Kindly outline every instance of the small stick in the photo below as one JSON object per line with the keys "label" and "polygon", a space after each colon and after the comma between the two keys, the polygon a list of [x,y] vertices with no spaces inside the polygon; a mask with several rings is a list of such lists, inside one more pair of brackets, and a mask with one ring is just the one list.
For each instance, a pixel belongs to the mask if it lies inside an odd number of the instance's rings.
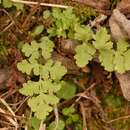
{"label": "small stick", "polygon": [[[2,105],[6,105],[4,106],[9,110],[11,114],[15,117],[15,114],[11,108],[4,99],[0,98],[0,101],[4,104]],[[18,119],[14,118],[15,122],[14,120],[15,126],[15,130],[17,130],[18,125],[17,120]],[[12,119],[12,121],[13,121],[13,120]]]}
{"label": "small stick", "polygon": [[64,8],[65,9],[69,7],[70,6],[61,5],[57,4],[43,3],[35,2],[31,1],[17,0],[10,0],[13,2],[20,3],[28,5],[37,5],[39,3],[40,6],[55,7],[58,8]]}
{"label": "small stick", "polygon": [[83,130],[89,130],[87,129],[86,118],[85,109],[83,103],[82,102],[78,103],[80,104],[81,111],[83,120]]}
{"label": "small stick", "polygon": [[104,121],[108,124],[109,124],[119,120],[127,119],[130,118],[130,115],[125,116],[119,117],[118,118],[110,120],[111,121]]}
{"label": "small stick", "polygon": [[57,105],[55,105],[54,108],[55,120],[56,125],[54,130],[57,130],[58,125],[59,121],[59,115]]}
{"label": "small stick", "polygon": [[[5,116],[7,120],[8,119],[10,122],[10,123],[14,124],[12,125],[16,127],[17,126],[17,122],[14,121],[11,117]],[[0,112],[4,114],[5,113],[7,113],[2,109],[0,107]]]}

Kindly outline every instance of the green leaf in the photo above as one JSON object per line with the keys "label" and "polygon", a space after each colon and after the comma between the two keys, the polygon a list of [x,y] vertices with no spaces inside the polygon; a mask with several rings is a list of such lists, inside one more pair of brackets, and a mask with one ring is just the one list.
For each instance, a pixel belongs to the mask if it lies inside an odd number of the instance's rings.
{"label": "green leaf", "polygon": [[100,50],[103,49],[103,50],[108,49],[106,50],[111,49],[112,49],[113,45],[113,44],[110,40],[110,36],[107,32],[106,28],[101,28],[100,30],[96,32],[96,35],[94,35],[94,40],[95,40],[94,44],[95,48]]}
{"label": "green leaf", "polygon": [[9,0],[3,0],[3,4],[4,8],[9,8],[13,6],[13,3]]}
{"label": "green leaf", "polygon": [[130,49],[124,53],[124,57],[125,63],[124,61],[125,66],[125,70],[130,70]]}
{"label": "green leaf", "polygon": [[29,73],[30,75],[33,68],[32,64],[30,64],[27,60],[23,60],[17,64],[17,66],[18,70],[19,70],[23,73],[25,73],[29,75]]}
{"label": "green leaf", "polygon": [[52,16],[56,19],[60,19],[58,18],[62,17],[62,13],[60,9],[58,8],[53,8],[52,11]]}
{"label": "green leaf", "polygon": [[26,57],[28,57],[32,55],[36,52],[38,52],[39,46],[39,45],[36,41],[32,41],[31,44],[25,43],[22,48],[22,52],[24,53]]}
{"label": "green leaf", "polygon": [[[49,114],[53,109],[52,105],[53,106],[59,102],[59,99],[54,95],[50,95],[41,93],[41,94],[35,97],[33,97],[28,100],[28,104],[31,108],[34,113],[35,111],[35,115],[38,119],[45,120],[46,116],[50,115]],[[43,108],[44,105],[44,110]]]}
{"label": "green leaf", "polygon": [[34,130],[38,130],[40,127],[40,123],[41,121],[35,117],[31,117],[30,122],[30,127]]}
{"label": "green leaf", "polygon": [[125,52],[128,48],[129,47],[130,47],[129,43],[122,39],[118,41],[117,44],[117,51],[121,53]]}
{"label": "green leaf", "polygon": [[39,94],[41,89],[40,90],[41,83],[40,82],[36,82],[29,80],[28,82],[23,84],[23,88],[20,89],[19,92],[24,95],[29,96],[33,96],[35,94]]}
{"label": "green leaf", "polygon": [[24,73],[29,74],[27,75],[31,74],[32,70],[35,75],[39,75],[40,73],[40,68],[39,64],[35,63],[30,63],[26,60],[23,60],[17,64],[17,66],[18,70],[19,70]]}
{"label": "green leaf", "polygon": [[49,10],[45,10],[43,13],[43,18],[46,19],[50,17],[51,16],[51,12]]}
{"label": "green leaf", "polygon": [[39,46],[42,51],[42,56],[46,59],[50,58],[51,57],[51,53],[52,53],[54,47],[54,43],[47,37],[42,37],[40,41],[41,41],[39,44]]}
{"label": "green leaf", "polygon": [[66,100],[70,99],[74,97],[76,92],[76,85],[74,83],[67,81],[62,81],[61,84],[61,89],[57,92],[57,96],[61,99],[65,99]]}
{"label": "green leaf", "polygon": [[121,98],[117,96],[112,94],[108,94],[105,98],[104,100],[105,104],[109,106],[110,107],[114,108],[118,108],[122,106],[122,102]]}
{"label": "green leaf", "polygon": [[101,63],[102,66],[104,66],[105,70],[110,71],[110,72],[114,70],[114,54],[115,54],[113,50],[101,50],[100,52],[99,59]]}
{"label": "green leaf", "polygon": [[74,114],[72,115],[71,116],[73,122],[78,122],[80,118],[78,114]]}
{"label": "green leaf", "polygon": [[125,71],[130,70],[129,60],[129,56],[130,52],[129,54],[130,50],[129,47],[130,47],[129,43],[124,40],[119,40],[117,43],[117,49],[115,53],[115,57],[114,62],[115,66],[115,70],[120,73],[124,73]]}
{"label": "green leaf", "polygon": [[55,129],[56,127],[56,122],[54,121],[50,123],[48,128],[46,129],[49,130],[54,130],[52,129],[59,130],[64,130],[65,125],[64,121],[60,119],[58,122],[57,127],[57,129]]}
{"label": "green leaf", "polygon": [[67,72],[66,68],[60,64],[62,63],[58,61],[54,63],[54,64],[50,69],[50,75],[51,79],[56,80],[56,81],[61,79]]}
{"label": "green leaf", "polygon": [[39,25],[35,27],[35,30],[30,34],[35,37],[35,36],[39,35],[43,32],[44,28],[44,26],[43,25]]}
{"label": "green leaf", "polygon": [[96,51],[92,44],[86,43],[84,43],[76,47],[76,55],[74,57],[76,60],[76,64],[80,67],[85,67],[88,63],[91,59],[92,61],[93,55],[94,55]]}
{"label": "green leaf", "polygon": [[67,107],[63,109],[62,112],[63,115],[68,116],[73,115],[71,114],[75,113],[75,108],[73,107]]}
{"label": "green leaf", "polygon": [[75,39],[80,40],[86,42],[87,42],[87,41],[92,39],[93,33],[90,27],[86,26],[83,26],[75,25],[75,32],[74,36],[75,34]]}
{"label": "green leaf", "polygon": [[125,59],[124,58],[120,53],[116,53],[115,56],[114,62],[115,66],[115,69],[114,70],[120,73],[124,73],[125,69],[125,65],[124,62],[125,64]]}
{"label": "green leaf", "polygon": [[20,3],[13,3],[13,4],[16,8],[18,10],[24,10],[24,4]]}

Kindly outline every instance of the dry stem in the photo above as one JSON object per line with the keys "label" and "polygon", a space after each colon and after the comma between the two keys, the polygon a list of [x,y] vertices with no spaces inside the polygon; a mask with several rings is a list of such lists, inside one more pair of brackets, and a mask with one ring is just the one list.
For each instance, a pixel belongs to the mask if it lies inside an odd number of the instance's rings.
{"label": "dry stem", "polygon": [[35,5],[39,4],[41,6],[53,7],[60,8],[66,8],[64,9],[68,8],[68,6],[56,4],[46,3],[42,3],[30,1],[18,0],[10,0],[13,2],[20,3],[28,5]]}

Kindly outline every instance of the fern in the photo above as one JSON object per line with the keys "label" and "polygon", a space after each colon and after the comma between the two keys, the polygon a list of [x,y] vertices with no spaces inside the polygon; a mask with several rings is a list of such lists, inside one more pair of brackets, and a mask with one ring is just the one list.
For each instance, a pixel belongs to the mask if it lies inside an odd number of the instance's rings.
{"label": "fern", "polygon": [[[48,12],[48,11],[43,12],[43,17],[45,18],[49,18],[47,17],[51,16],[53,22],[52,27],[47,30],[47,33],[48,31],[50,37],[54,37],[54,36],[67,38],[69,35],[70,37],[74,29],[74,25],[77,24],[79,19],[76,16],[73,12],[72,8],[70,8],[66,10],[61,11],[60,9],[55,8],[51,10],[53,11],[52,12]],[[49,16],[46,16],[47,15]]]}
{"label": "fern", "polygon": [[[116,71],[120,73],[124,73],[125,71],[130,70],[130,67],[128,58],[130,53],[130,48],[129,50],[130,45],[125,41],[124,40],[120,40],[116,43],[117,47],[118,48],[114,49],[113,44],[110,40],[110,35],[107,34],[107,30],[105,28],[101,28],[96,34],[95,36],[95,40],[94,45],[97,50],[98,48],[99,54],[99,59],[101,63],[101,65],[103,65],[106,70],[111,72],[112,71]],[[100,38],[101,37],[103,38]]]}
{"label": "fern", "polygon": [[[86,29],[85,25],[84,27],[82,26],[80,30],[75,32],[75,38],[81,41],[82,41],[82,44],[76,47],[75,52],[76,50],[76,55],[74,56],[76,60],[76,64],[80,67],[84,67],[85,66],[94,58],[100,59],[99,60],[101,64],[105,69],[106,70],[110,72],[115,71],[120,72],[118,73],[123,73],[129,70],[130,70],[130,64],[129,60],[130,50],[130,46],[127,41],[121,40],[120,40],[116,43],[117,47],[117,48],[114,47],[112,42],[110,36],[107,31],[106,28],[102,28],[95,33],[97,34],[93,34],[91,31],[91,29]],[[97,52],[98,56],[97,54],[95,58],[95,52]],[[88,42],[83,42],[85,41],[87,41]],[[86,33],[86,37],[85,35]]]}
{"label": "fern", "polygon": [[95,41],[93,43],[95,48],[98,50],[99,54],[99,61],[100,61],[102,66],[104,66],[105,70],[109,71],[113,71],[114,69],[114,53],[115,53],[113,49],[113,43],[111,41],[110,36],[107,31],[106,28],[101,28],[100,30],[96,32],[96,35],[94,35],[94,39]]}
{"label": "fern", "polygon": [[[28,80],[26,84],[25,82],[23,85],[23,88],[20,89],[20,91],[23,95],[30,96],[32,97],[28,100],[28,104],[33,112],[35,112],[35,116],[39,119],[45,120],[46,118],[53,109],[53,106],[58,103],[60,99],[56,96],[56,92],[60,90],[61,86],[61,79],[67,72],[67,71],[64,66],[63,67],[59,61],[55,62],[49,59],[53,50],[54,45],[52,41],[47,38],[49,37],[44,37],[42,38],[41,38],[40,42],[33,41],[30,45],[26,43],[27,44],[24,44],[22,48],[22,52],[24,53],[27,58],[27,59],[22,60],[21,62],[17,64],[17,68],[24,73],[31,75],[31,74],[39,76],[39,80],[38,81],[34,81]],[[43,65],[41,62],[40,64],[39,59],[42,55],[46,61]]]}

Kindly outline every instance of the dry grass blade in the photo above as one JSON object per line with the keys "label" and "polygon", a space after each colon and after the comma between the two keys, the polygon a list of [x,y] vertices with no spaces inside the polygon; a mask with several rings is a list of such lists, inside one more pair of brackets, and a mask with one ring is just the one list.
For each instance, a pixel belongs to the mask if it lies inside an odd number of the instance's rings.
{"label": "dry grass blade", "polygon": [[119,120],[122,120],[130,118],[130,115],[125,116],[119,117],[118,118],[110,120],[111,121],[104,121],[109,124]]}
{"label": "dry grass blade", "polygon": [[10,0],[13,2],[20,3],[28,5],[37,5],[38,4],[41,6],[53,7],[62,8],[68,8],[68,6],[55,4],[45,3],[41,3],[39,4],[39,2],[28,1],[20,0]]}
{"label": "dry grass blade", "polygon": [[[4,106],[9,110],[9,111],[15,117],[15,114],[9,105],[6,103],[6,101],[1,98],[0,98],[0,100]],[[9,120],[10,120],[11,123],[13,123],[13,125],[15,126],[15,128],[17,130],[18,127],[17,119],[16,118],[14,118],[14,120],[12,118],[8,117]],[[4,111],[2,111],[2,109],[0,110],[5,113]],[[14,120],[16,120],[14,121]]]}
{"label": "dry grass blade", "polygon": [[[14,126],[17,126],[17,122],[16,122],[10,117],[5,115],[4,117]],[[0,107],[0,112],[4,114],[5,113],[7,113],[2,109]]]}
{"label": "dry grass blade", "polygon": [[81,111],[83,120],[83,130],[89,130],[87,129],[86,118],[85,109],[83,103],[82,102],[78,103],[80,104]]}

